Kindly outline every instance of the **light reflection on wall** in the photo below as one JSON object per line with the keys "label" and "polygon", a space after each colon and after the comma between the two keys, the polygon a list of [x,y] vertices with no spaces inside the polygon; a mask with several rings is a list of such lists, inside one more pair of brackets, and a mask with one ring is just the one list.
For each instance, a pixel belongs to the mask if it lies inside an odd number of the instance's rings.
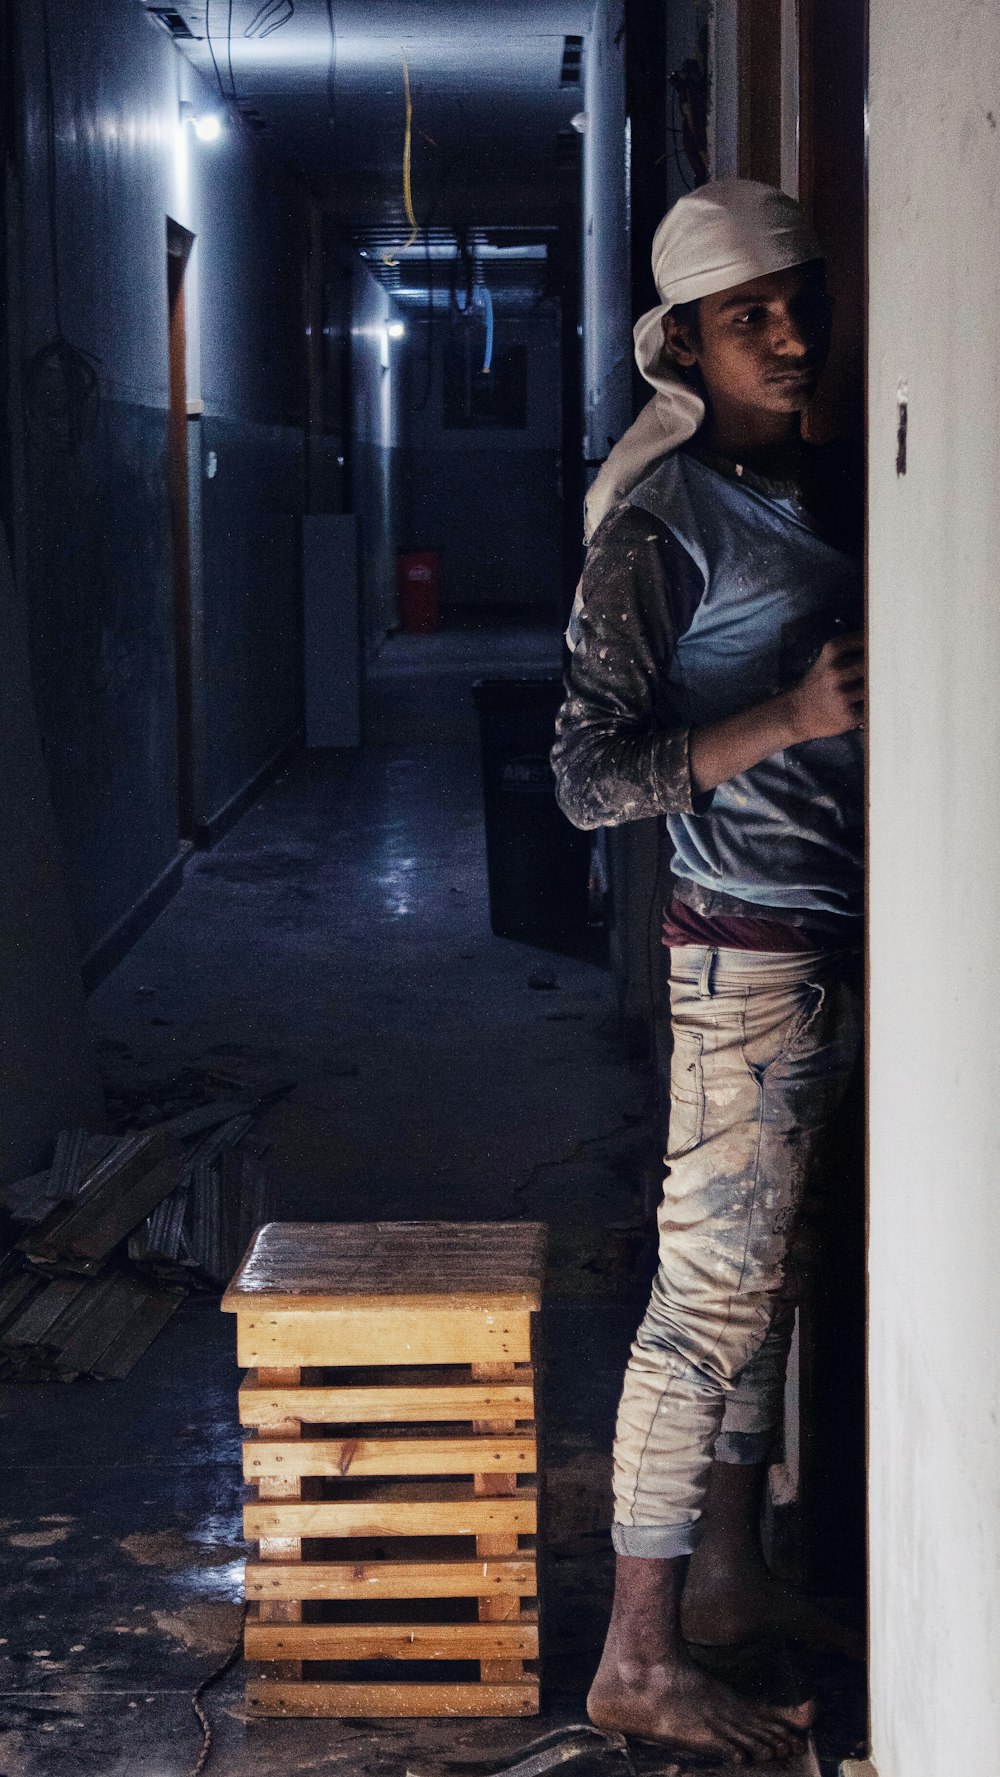
{"label": "light reflection on wall", "polygon": [[191,153],[190,133],[178,106],[178,116],[173,131],[173,160],[174,198],[176,206],[175,219],[185,226],[189,226],[191,207],[190,157]]}

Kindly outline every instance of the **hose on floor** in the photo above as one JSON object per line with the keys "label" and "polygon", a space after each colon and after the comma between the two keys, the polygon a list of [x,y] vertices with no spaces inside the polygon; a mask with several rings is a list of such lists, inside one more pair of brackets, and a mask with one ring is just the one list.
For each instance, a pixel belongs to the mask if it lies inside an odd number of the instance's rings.
{"label": "hose on floor", "polygon": [[[577,1757],[609,1752],[623,1757],[630,1777],[636,1777],[628,1743],[624,1735],[598,1728],[589,1723],[578,1723],[559,1728],[523,1746],[514,1760],[492,1768],[481,1764],[466,1767],[451,1761],[432,1767],[407,1766],[406,1777],[458,1777],[459,1772],[477,1773],[479,1777],[541,1777]],[[660,1777],[671,1777],[665,1771]]]}
{"label": "hose on floor", "polygon": [[208,1763],[212,1751],[214,1736],[210,1719],[201,1705],[201,1700],[206,1694],[235,1664],[242,1654],[244,1629],[247,1617],[248,1607],[245,1603],[241,1610],[237,1635],[232,1646],[221,1662],[203,1679],[192,1694],[190,1701],[192,1710],[198,1722],[202,1737],[202,1745],[197,1759],[188,1777],[201,1777]]}

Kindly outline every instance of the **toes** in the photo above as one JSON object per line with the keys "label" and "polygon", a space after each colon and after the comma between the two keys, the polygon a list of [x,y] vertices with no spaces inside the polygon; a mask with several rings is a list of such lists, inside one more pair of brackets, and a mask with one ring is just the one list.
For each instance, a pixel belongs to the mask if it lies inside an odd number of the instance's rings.
{"label": "toes", "polygon": [[805,1731],[812,1727],[817,1718],[818,1710],[816,1698],[810,1698],[794,1707],[791,1718],[796,1725],[801,1727]]}
{"label": "toes", "polygon": [[764,1725],[755,1723],[753,1728],[749,1731],[754,1757],[763,1760],[788,1757],[801,1748],[801,1742],[798,1736]]}
{"label": "toes", "polygon": [[760,1733],[756,1729],[743,1725],[729,1729],[728,1737],[735,1756],[731,1761],[742,1764],[752,1763],[780,1756],[780,1747],[771,1741],[769,1737]]}
{"label": "toes", "polygon": [[809,1699],[804,1702],[793,1706],[781,1707],[775,1711],[779,1716],[800,1733],[804,1733],[816,1722],[817,1708],[815,1699]]}
{"label": "toes", "polygon": [[736,1740],[719,1737],[716,1750],[706,1755],[718,1763],[742,1768],[752,1765],[755,1761],[755,1755],[752,1749],[741,1745]]}

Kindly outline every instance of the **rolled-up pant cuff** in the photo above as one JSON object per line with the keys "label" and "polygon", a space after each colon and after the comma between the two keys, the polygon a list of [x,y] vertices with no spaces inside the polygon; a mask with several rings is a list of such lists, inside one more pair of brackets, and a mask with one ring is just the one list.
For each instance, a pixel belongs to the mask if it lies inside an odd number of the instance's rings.
{"label": "rolled-up pant cuff", "polygon": [[767,1459],[773,1442],[774,1430],[770,1429],[762,1432],[721,1432],[717,1438],[713,1450],[713,1460],[735,1465],[753,1465],[762,1463]]}
{"label": "rolled-up pant cuff", "polygon": [[700,1540],[703,1527],[699,1519],[681,1524],[656,1526],[612,1524],[612,1543],[615,1553],[652,1559],[673,1559],[691,1554]]}

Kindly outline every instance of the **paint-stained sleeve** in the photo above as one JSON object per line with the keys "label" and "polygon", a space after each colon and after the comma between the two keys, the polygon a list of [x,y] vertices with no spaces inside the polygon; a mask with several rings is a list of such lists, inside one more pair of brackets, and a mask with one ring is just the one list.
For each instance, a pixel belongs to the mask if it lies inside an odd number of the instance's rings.
{"label": "paint-stained sleeve", "polygon": [[560,808],[578,828],[592,829],[692,808],[688,729],[671,721],[667,675],[678,635],[678,594],[670,567],[678,547],[660,523],[636,507],[626,506],[611,514],[599,527],[590,546],[567,637],[572,652],[566,678],[566,696],[558,715],[552,759]]}

